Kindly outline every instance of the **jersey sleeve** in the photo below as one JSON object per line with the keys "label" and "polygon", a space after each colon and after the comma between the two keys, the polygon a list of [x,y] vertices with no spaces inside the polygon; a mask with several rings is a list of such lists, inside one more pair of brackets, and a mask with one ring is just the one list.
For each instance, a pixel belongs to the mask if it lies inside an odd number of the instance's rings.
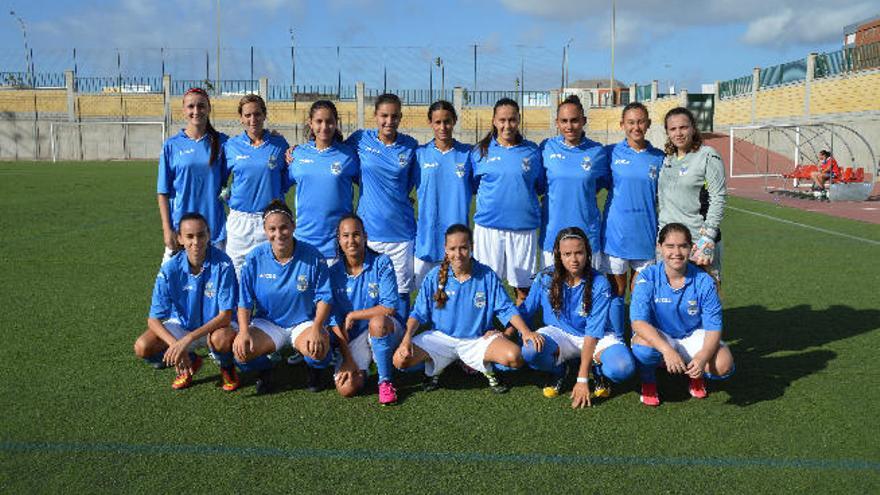
{"label": "jersey sleeve", "polygon": [[707,155],[706,172],[706,184],[709,197],[709,204],[704,223],[704,227],[711,238],[716,238],[723,216],[726,200],[727,191],[725,179],[724,166],[720,156],[714,149],[710,148]]}
{"label": "jersey sleeve", "polygon": [[700,286],[700,296],[701,326],[704,330],[711,331],[722,331],[722,307],[714,281],[710,276],[701,277]]}
{"label": "jersey sleeve", "polygon": [[291,185],[289,181],[289,166],[285,157],[286,151],[289,147],[289,144],[285,138],[279,137],[280,152],[276,159],[277,168],[278,168],[280,176],[280,190],[282,197],[285,196]]}
{"label": "jersey sleeve", "polygon": [[254,258],[248,256],[241,267],[240,272],[239,288],[238,307],[249,310],[253,310],[256,298],[255,295],[256,269],[256,262]]}
{"label": "jersey sleeve", "polygon": [[517,308],[522,317],[523,317],[530,326],[537,311],[540,306],[542,296],[545,291],[543,281],[543,275],[539,275],[533,282],[527,297]]}
{"label": "jersey sleeve", "polygon": [[653,322],[653,308],[652,304],[653,292],[653,285],[651,277],[648,276],[651,270],[647,269],[638,274],[631,294],[630,313],[630,321],[644,321],[649,323]]}
{"label": "jersey sleeve", "polygon": [[426,323],[431,321],[434,301],[433,297],[436,289],[437,283],[436,271],[432,271],[423,281],[422,285],[418,292],[414,307],[409,316],[415,319],[421,323]]}
{"label": "jersey sleeve", "polygon": [[157,274],[152,295],[149,317],[164,320],[170,318],[173,310],[171,302],[170,290],[168,285],[168,281],[164,272],[161,269]]}
{"label": "jersey sleeve", "polygon": [[233,310],[237,307],[238,295],[238,290],[236,277],[233,265],[231,261],[224,261],[220,263],[220,273],[218,278],[220,285],[219,289],[217,293],[218,297],[218,307],[220,311]]}
{"label": "jersey sleeve", "polygon": [[314,302],[315,304],[322,302],[332,305],[332,292],[329,279],[329,269],[323,260],[319,260],[317,264],[316,271]]}
{"label": "jersey sleeve", "polygon": [[379,301],[382,306],[393,309],[397,307],[397,302],[399,298],[396,277],[390,258],[382,254],[377,260],[377,277],[379,281],[380,296]]}
{"label": "jersey sleeve", "polygon": [[510,299],[499,279],[491,269],[487,268],[488,275],[486,280],[487,286],[487,292],[491,292],[492,296],[493,314],[501,321],[502,325],[507,325],[512,317],[519,314],[517,308]]}
{"label": "jersey sleeve", "polygon": [[168,142],[163,147],[163,151],[159,159],[157,183],[157,194],[170,194],[173,190],[174,172],[172,167],[173,153],[172,147]]}
{"label": "jersey sleeve", "polygon": [[604,276],[598,275],[593,282],[590,312],[586,322],[585,335],[599,339],[604,336],[609,317],[612,296],[610,284]]}
{"label": "jersey sleeve", "polygon": [[548,185],[546,171],[543,161],[542,153],[537,149],[534,154],[534,158],[537,172],[535,187],[536,194],[539,196],[543,195],[547,193]]}
{"label": "jersey sleeve", "polygon": [[607,147],[602,147],[597,154],[597,156],[593,168],[596,174],[596,190],[597,192],[603,188],[610,189],[611,179],[611,171],[610,167],[611,159],[611,155]]}

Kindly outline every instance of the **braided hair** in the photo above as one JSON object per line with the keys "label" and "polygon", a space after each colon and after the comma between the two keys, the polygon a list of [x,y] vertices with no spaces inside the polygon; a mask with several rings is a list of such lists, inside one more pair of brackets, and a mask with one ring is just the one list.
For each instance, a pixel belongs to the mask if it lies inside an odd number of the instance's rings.
{"label": "braided hair", "polygon": [[[437,309],[441,309],[445,307],[448,297],[445,291],[448,278],[448,271],[450,263],[448,256],[444,255],[444,258],[440,266],[438,276],[438,286],[433,298]],[[467,235],[469,244],[473,244],[473,234],[468,226],[461,224],[454,224],[447,229],[445,233],[446,240],[452,235],[462,233]]]}
{"label": "braided hair", "polygon": [[583,241],[586,256],[582,278],[584,285],[582,308],[584,313],[588,313],[591,309],[592,291],[591,268],[592,264],[590,243],[584,231],[577,227],[569,227],[560,230],[557,235],[553,246],[554,268],[549,289],[549,297],[554,313],[558,314],[562,311],[564,286],[566,277],[568,273],[562,262],[560,245],[563,240],[576,239]]}

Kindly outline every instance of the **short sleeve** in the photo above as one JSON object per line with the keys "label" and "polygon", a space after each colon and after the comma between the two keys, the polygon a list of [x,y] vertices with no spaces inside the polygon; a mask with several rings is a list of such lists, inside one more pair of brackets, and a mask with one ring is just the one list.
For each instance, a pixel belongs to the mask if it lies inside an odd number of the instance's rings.
{"label": "short sleeve", "polygon": [[171,146],[167,141],[163,147],[163,151],[159,159],[157,183],[157,194],[171,194],[173,190],[174,172],[172,168],[173,151]]}
{"label": "short sleeve", "polygon": [[222,261],[219,263],[220,269],[219,279],[220,287],[218,293],[218,307],[220,311],[236,309],[238,297],[238,290],[236,277],[233,265],[230,261]]}
{"label": "short sleeve", "polygon": [[652,304],[653,288],[653,281],[649,276],[650,270],[644,270],[637,275],[634,285],[631,297],[630,310],[630,322],[638,321],[653,322],[653,308]]}
{"label": "short sleeve", "polygon": [[701,277],[700,289],[701,317],[701,328],[708,331],[722,331],[722,307],[714,281],[709,276]]}
{"label": "short sleeve", "polygon": [[381,305],[388,308],[396,308],[399,297],[396,276],[390,258],[384,255],[376,259],[377,271],[377,277],[379,282],[380,294],[379,300]]}
{"label": "short sleeve", "polygon": [[422,285],[418,293],[414,307],[409,316],[415,319],[421,323],[426,323],[431,321],[433,306],[433,297],[436,290],[437,278],[437,271],[433,269],[423,281]]}
{"label": "short sleeve", "polygon": [[323,303],[332,304],[332,292],[329,279],[329,269],[323,259],[319,259],[317,263],[315,277],[315,288],[314,303],[325,302]]}
{"label": "short sleeve", "polygon": [[596,338],[601,338],[604,336],[609,317],[612,296],[610,284],[606,278],[601,275],[597,275],[593,281],[590,313],[587,319],[585,331],[585,335]]}
{"label": "short sleeve", "polygon": [[239,290],[238,307],[249,310],[253,310],[255,302],[256,261],[254,257],[247,256],[241,267],[240,271]]}
{"label": "short sleeve", "polygon": [[499,319],[503,325],[507,325],[512,317],[519,314],[516,307],[510,299],[499,279],[491,269],[486,268],[487,274],[486,280],[487,288],[487,292],[492,291],[493,314]]}
{"label": "short sleeve", "polygon": [[545,291],[543,281],[544,275],[539,274],[534,280],[532,284],[527,297],[518,307],[520,313],[527,323],[531,323],[540,305],[541,299]]}
{"label": "short sleeve", "polygon": [[161,269],[157,274],[154,286],[149,316],[160,320],[164,320],[171,317],[173,307],[171,302],[170,289],[166,275]]}

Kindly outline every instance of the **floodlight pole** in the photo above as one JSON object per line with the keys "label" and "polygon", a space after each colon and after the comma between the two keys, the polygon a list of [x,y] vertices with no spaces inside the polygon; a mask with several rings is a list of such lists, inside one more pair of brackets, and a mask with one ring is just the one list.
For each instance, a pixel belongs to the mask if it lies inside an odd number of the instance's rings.
{"label": "floodlight pole", "polygon": [[221,63],[220,59],[221,55],[221,27],[220,0],[216,0],[216,34],[217,38],[216,51],[216,88],[217,94],[223,94],[220,87],[221,83]]}
{"label": "floodlight pole", "polygon": [[611,93],[610,96],[611,106],[614,106],[615,99],[614,96],[614,62],[615,54],[614,55],[615,46],[616,13],[616,0],[612,0],[611,23],[611,63],[610,67],[611,71],[610,76],[610,89]]}
{"label": "floodlight pole", "polygon": [[19,22],[22,33],[25,55],[26,68],[25,73],[28,78],[28,83],[30,87],[34,87],[34,76],[33,65],[28,44],[27,37],[26,26],[24,20],[18,15],[13,10],[8,13],[15,18]]}

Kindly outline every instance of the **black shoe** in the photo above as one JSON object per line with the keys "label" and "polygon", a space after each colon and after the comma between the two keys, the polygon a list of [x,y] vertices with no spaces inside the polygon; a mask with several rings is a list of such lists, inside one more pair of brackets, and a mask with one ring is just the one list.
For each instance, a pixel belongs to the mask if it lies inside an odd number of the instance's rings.
{"label": "black shoe", "polygon": [[307,366],[307,390],[314,393],[320,392],[326,388],[326,379],[325,369],[310,367],[312,366]]}
{"label": "black shoe", "polygon": [[510,388],[501,378],[500,374],[493,372],[486,372],[484,374],[489,381],[489,385],[492,391],[497,394],[503,394],[508,392]]}
{"label": "black shoe", "polygon": [[264,395],[272,393],[274,387],[272,382],[271,373],[271,369],[260,371],[257,379],[255,383],[255,390],[257,395]]}
{"label": "black shoe", "polygon": [[424,392],[431,392],[441,388],[439,379],[439,375],[435,376],[426,376],[423,382],[422,386]]}

